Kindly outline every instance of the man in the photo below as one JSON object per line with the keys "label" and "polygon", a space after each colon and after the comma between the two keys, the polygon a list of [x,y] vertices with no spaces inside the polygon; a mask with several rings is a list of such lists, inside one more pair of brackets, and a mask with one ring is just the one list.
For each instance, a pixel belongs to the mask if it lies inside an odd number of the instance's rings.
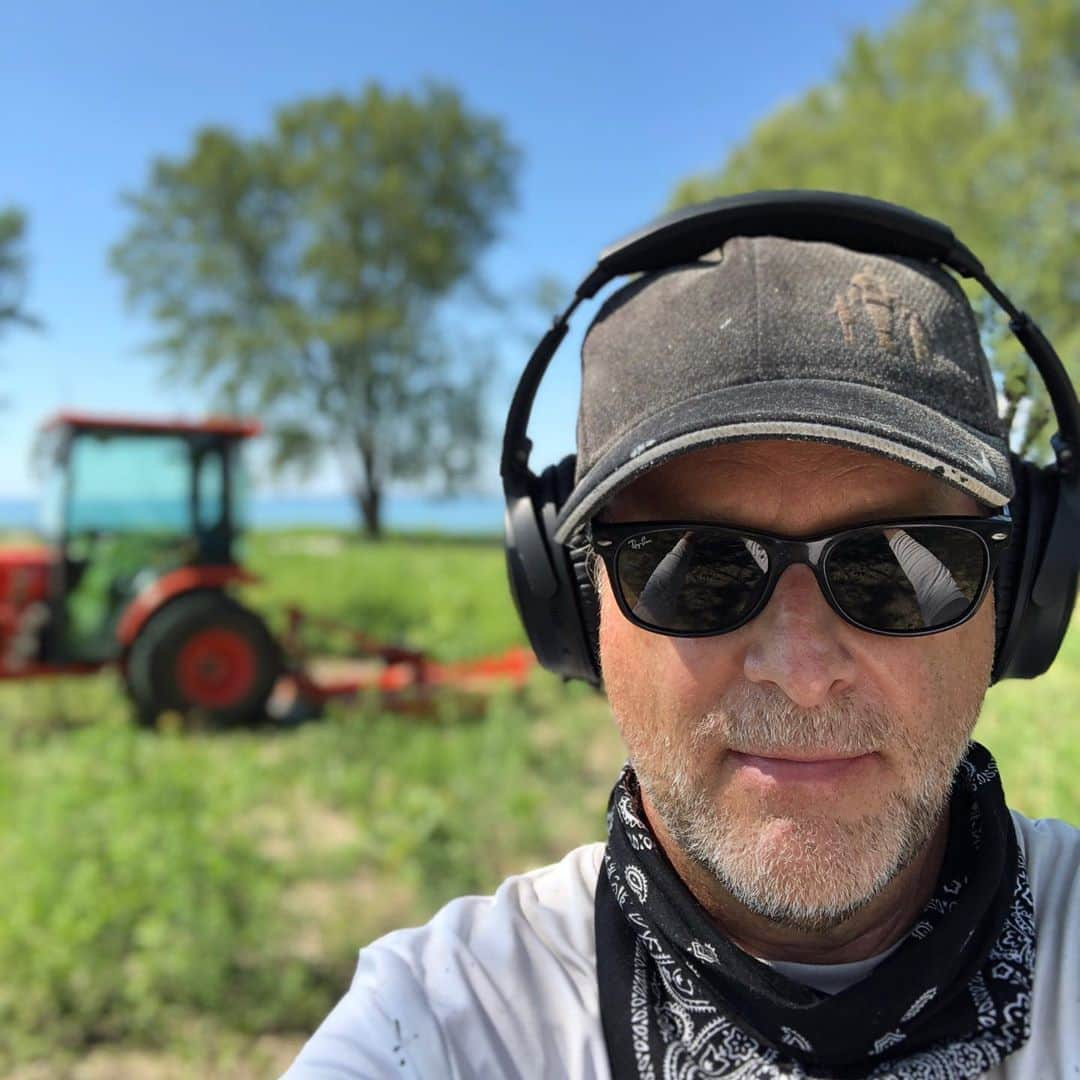
{"label": "man", "polygon": [[1031,821],[1007,810],[990,753],[969,741],[995,661],[994,568],[1009,540],[1012,481],[993,385],[971,310],[955,282],[937,266],[764,235],[732,238],[710,257],[640,277],[605,302],[584,339],[576,482],[555,539],[589,538],[599,606],[598,651],[604,687],[630,759],[611,796],[607,844],[586,845],[554,866],[506,880],[493,897],[455,900],[424,927],[391,934],[363,950],[352,988],[302,1052],[288,1077],[777,1077],[1062,1078],[1080,1073],[1080,832],[1059,821]]}

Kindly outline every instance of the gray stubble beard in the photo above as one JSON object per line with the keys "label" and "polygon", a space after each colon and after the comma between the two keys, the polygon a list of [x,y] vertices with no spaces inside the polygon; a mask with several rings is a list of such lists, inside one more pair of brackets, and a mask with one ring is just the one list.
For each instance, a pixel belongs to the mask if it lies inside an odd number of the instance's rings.
{"label": "gray stubble beard", "polygon": [[[955,772],[965,752],[978,709],[961,724],[950,717],[949,729],[958,733],[929,747],[915,743],[885,711],[842,698],[821,709],[802,710],[780,692],[748,687],[726,695],[721,707],[698,719],[683,738],[681,755],[670,737],[659,738],[641,754],[631,745],[631,757],[639,782],[661,820],[682,851],[746,908],[780,926],[818,932],[840,924],[876,897],[925,846],[945,812]],[[726,746],[758,751],[827,749],[847,753],[887,750],[901,754],[911,769],[911,787],[892,793],[878,812],[850,822],[819,815],[798,818],[777,816],[751,821],[717,804],[692,764],[708,758],[707,749],[719,740]]]}

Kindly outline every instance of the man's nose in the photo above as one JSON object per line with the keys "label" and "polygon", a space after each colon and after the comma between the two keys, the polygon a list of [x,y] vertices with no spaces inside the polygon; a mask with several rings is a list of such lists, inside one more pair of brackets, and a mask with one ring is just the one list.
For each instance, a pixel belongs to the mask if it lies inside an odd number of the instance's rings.
{"label": "man's nose", "polygon": [[811,569],[805,565],[794,565],[782,574],[766,607],[747,627],[751,637],[744,659],[744,674],[750,682],[775,684],[792,702],[807,708],[820,705],[848,689],[855,680],[855,659],[844,643],[848,627],[827,603]]}

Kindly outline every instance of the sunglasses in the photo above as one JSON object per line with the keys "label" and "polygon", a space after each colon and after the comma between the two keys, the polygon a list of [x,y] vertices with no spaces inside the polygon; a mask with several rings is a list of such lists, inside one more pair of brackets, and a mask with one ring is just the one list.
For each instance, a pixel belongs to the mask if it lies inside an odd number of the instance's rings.
{"label": "sunglasses", "polygon": [[797,563],[810,566],[827,602],[846,622],[865,631],[892,636],[916,636],[940,632],[960,625],[974,614],[984,597],[1000,555],[1009,543],[1013,525],[1007,511],[992,517],[941,517],[887,521],[802,539],[785,538],[761,532],[693,522],[591,523],[592,546],[604,562],[619,609],[635,625],[663,635],[688,637],[720,635],[742,627],[764,609],[784,569]]}

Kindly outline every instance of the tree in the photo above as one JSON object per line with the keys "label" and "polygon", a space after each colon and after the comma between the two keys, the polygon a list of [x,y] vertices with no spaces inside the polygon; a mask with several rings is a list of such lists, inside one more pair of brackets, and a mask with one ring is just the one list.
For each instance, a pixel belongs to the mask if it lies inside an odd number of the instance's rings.
{"label": "tree", "polygon": [[[834,77],[762,121],[715,173],[690,177],[676,187],[672,204],[682,205],[733,192],[762,188],[811,187],[857,192],[905,204],[945,221],[979,256],[1018,305],[1030,311],[1050,337],[1074,378],[1080,373],[1080,163],[1080,9],[1073,0],[919,0],[906,16],[877,37],[856,32]],[[1017,449],[1028,450],[1048,433],[1049,405],[1020,349],[977,289],[972,294],[1007,402],[1005,415]]]}
{"label": "tree", "polygon": [[0,208],[0,334],[11,327],[20,325],[26,328],[37,328],[40,322],[25,309],[24,302],[27,283],[27,263],[23,245],[25,239],[26,225],[25,215],[15,207]]}
{"label": "tree", "polygon": [[368,536],[379,535],[383,494],[389,480],[439,476],[449,486],[473,474],[483,430],[483,364],[463,355],[440,325],[440,302],[453,294],[487,295],[476,262],[494,238],[496,218],[513,202],[518,155],[496,119],[468,112],[455,90],[430,84],[421,95],[388,94],[373,83],[355,98],[335,94],[279,109],[267,137],[244,138],[216,127],[199,131],[186,158],[155,161],[143,191],[126,197],[135,220],[112,252],[112,263],[125,279],[130,301],[146,307],[164,332],[150,347],[167,358],[169,375],[211,387],[229,407],[258,411],[275,441],[275,463],[309,465],[327,448],[339,455]]}

